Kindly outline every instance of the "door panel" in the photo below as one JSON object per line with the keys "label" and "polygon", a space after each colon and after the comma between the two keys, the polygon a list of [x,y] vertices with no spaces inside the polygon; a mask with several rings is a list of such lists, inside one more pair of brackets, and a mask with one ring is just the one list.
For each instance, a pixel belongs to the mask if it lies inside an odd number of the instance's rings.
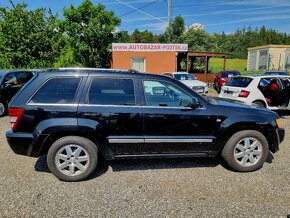
{"label": "door panel", "polygon": [[95,121],[97,123],[95,129],[95,137],[98,141],[100,147],[106,154],[110,154],[111,158],[121,155],[134,154],[136,151],[138,146],[144,142],[143,131],[143,127],[142,110],[140,105],[136,96],[135,80],[130,78],[125,78],[95,77],[90,79],[87,83],[88,88],[85,95],[83,96],[84,102],[80,105],[78,110],[81,117],[86,119]]}
{"label": "door panel", "polygon": [[143,80],[146,102],[146,106],[143,106],[144,131],[145,143],[146,147],[144,152],[149,153],[165,153],[169,154],[195,152],[206,152],[210,150],[212,143],[215,138],[213,135],[214,131],[215,122],[209,114],[209,110],[204,107],[194,109],[189,106],[187,107],[181,106],[187,101],[191,101],[192,96],[180,88],[173,84],[165,81],[153,81]]}

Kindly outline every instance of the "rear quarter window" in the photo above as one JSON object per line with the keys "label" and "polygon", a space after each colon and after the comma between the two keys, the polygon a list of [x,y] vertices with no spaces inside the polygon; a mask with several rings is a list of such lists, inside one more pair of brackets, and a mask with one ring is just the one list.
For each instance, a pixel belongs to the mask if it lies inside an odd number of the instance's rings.
{"label": "rear quarter window", "polygon": [[229,82],[225,84],[226,86],[241,87],[246,87],[251,83],[253,79],[252,78],[244,77],[235,77],[233,78],[229,81]]}
{"label": "rear quarter window", "polygon": [[53,78],[49,80],[34,94],[34,95],[30,101],[29,103],[38,103],[57,104],[70,104],[74,102],[75,96],[79,85],[81,80],[81,78]]}

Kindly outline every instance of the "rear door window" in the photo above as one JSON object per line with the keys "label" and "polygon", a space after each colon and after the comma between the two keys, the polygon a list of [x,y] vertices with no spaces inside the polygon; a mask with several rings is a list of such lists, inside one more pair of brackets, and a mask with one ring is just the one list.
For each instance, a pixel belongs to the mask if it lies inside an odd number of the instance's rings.
{"label": "rear door window", "polygon": [[233,77],[227,84],[226,82],[226,86],[241,87],[246,87],[251,83],[252,79],[253,78],[245,77]]}
{"label": "rear door window", "polygon": [[72,104],[74,101],[77,90],[81,80],[81,78],[55,78],[48,80],[36,93],[30,101],[29,103],[37,103],[56,104]]}
{"label": "rear door window", "polygon": [[94,78],[92,81],[89,92],[88,99],[89,104],[106,105],[136,105],[134,86],[134,81],[131,79],[124,78],[126,79],[118,78],[119,79],[113,78]]}

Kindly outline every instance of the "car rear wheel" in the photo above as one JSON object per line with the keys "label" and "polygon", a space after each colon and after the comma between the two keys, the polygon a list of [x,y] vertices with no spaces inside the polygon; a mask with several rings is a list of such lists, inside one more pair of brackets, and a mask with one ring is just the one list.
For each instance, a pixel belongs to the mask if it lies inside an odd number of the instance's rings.
{"label": "car rear wheel", "polygon": [[58,178],[63,181],[79,181],[84,180],[90,176],[94,171],[97,165],[98,157],[98,150],[96,145],[91,141],[89,139],[77,136],[68,136],[59,139],[53,143],[48,152],[47,161],[48,167],[53,174]]}
{"label": "car rear wheel", "polygon": [[269,147],[268,142],[264,135],[258,131],[250,130],[245,130],[236,133],[229,139],[224,148],[222,152],[222,156],[226,163],[233,169],[237,171],[244,172],[249,172],[257,170],[261,168],[266,160],[269,152]]}
{"label": "car rear wheel", "polygon": [[6,113],[6,105],[2,102],[0,102],[0,117],[4,116]]}
{"label": "car rear wheel", "polygon": [[260,101],[254,101],[253,104],[255,106],[257,106],[261,108],[266,108],[266,104],[264,102]]}

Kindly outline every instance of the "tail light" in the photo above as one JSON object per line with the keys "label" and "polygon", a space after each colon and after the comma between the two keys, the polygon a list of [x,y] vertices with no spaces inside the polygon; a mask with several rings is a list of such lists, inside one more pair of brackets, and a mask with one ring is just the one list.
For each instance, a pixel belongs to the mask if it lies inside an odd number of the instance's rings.
{"label": "tail light", "polygon": [[13,131],[15,131],[21,120],[24,113],[24,109],[22,108],[9,108],[9,112],[11,127]]}
{"label": "tail light", "polygon": [[250,93],[249,91],[242,90],[239,94],[238,98],[239,97],[242,97],[247,98]]}

